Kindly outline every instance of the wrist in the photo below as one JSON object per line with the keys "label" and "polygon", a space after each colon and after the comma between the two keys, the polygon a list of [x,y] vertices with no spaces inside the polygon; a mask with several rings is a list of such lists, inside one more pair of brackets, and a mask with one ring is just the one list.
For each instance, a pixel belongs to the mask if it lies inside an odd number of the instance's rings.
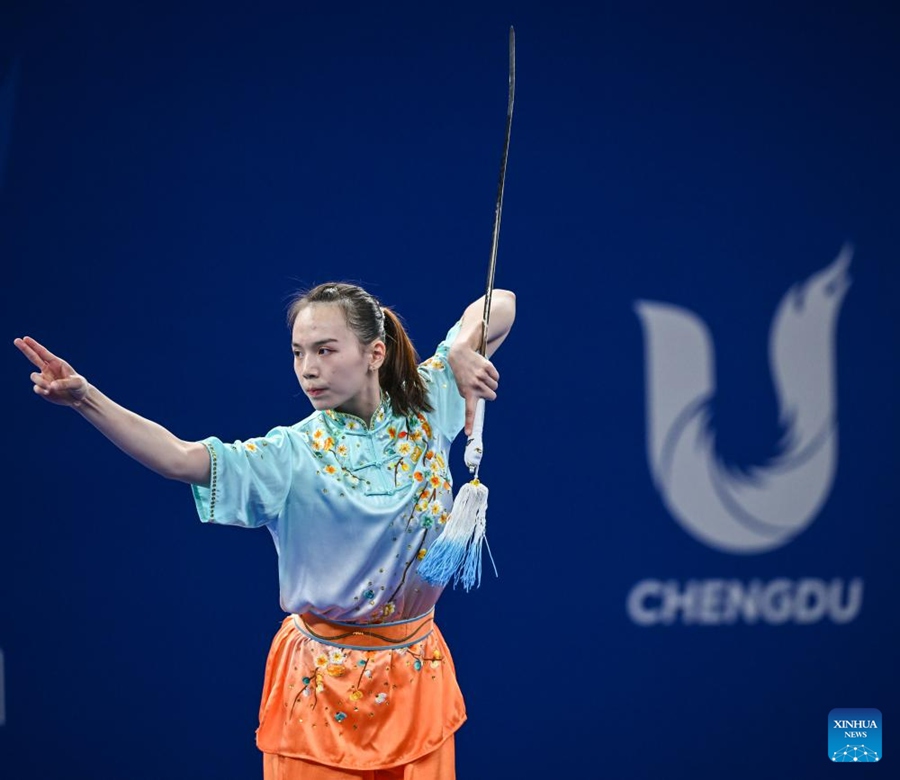
{"label": "wrist", "polygon": [[465,323],[450,348],[450,352],[473,351],[480,352],[482,344],[482,321],[479,320],[466,328]]}
{"label": "wrist", "polygon": [[82,396],[74,400],[71,405],[73,409],[77,411],[84,416],[88,416],[99,409],[99,399],[100,393],[94,386],[86,381],[86,388]]}

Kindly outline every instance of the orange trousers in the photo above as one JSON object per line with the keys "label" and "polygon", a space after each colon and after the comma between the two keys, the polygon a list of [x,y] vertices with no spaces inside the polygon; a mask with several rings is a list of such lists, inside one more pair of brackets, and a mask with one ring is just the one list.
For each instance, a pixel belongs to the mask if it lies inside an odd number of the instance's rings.
{"label": "orange trousers", "polygon": [[455,780],[455,741],[452,735],[436,750],[419,759],[403,765],[386,769],[368,770],[345,770],[308,761],[274,754],[264,754],[264,780]]}
{"label": "orange trousers", "polygon": [[287,616],[275,637],[268,656],[256,743],[264,755],[264,780],[337,780],[342,777],[363,780],[454,780],[455,732],[466,719],[465,706],[457,681],[452,657],[431,612],[417,617],[376,624],[339,623],[311,613]]}

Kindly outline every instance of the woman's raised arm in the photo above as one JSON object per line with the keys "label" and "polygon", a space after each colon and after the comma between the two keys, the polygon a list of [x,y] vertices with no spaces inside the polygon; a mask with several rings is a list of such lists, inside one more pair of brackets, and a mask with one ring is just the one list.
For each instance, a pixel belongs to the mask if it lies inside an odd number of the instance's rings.
{"label": "woman's raised arm", "polygon": [[499,373],[489,359],[506,338],[515,320],[516,306],[516,297],[510,290],[497,289],[492,291],[486,350],[486,356],[481,356],[478,350],[481,346],[485,300],[483,296],[469,305],[463,313],[460,330],[449,351],[448,358],[455,377],[460,394],[466,399],[466,418],[464,431],[467,435],[471,433],[478,399],[496,400],[499,380]]}

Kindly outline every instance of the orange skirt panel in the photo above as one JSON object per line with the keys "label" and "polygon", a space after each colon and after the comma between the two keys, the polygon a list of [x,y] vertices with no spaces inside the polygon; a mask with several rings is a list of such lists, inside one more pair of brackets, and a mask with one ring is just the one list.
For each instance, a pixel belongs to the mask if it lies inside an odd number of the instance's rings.
{"label": "orange skirt panel", "polygon": [[[404,621],[391,624],[356,625],[333,623],[311,615],[286,617],[272,643],[267,661],[256,740],[260,751],[352,770],[381,769],[409,763],[437,750],[466,720],[465,708],[449,649],[434,621]],[[399,647],[395,644],[412,636],[412,643]]]}

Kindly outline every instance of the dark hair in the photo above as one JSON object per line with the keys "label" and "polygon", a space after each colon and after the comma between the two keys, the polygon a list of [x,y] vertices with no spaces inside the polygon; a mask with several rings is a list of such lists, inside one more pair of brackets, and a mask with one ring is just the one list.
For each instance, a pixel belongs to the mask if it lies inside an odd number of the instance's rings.
{"label": "dark hair", "polygon": [[314,303],[326,303],[339,305],[343,311],[348,325],[363,345],[367,346],[377,339],[383,339],[386,345],[385,359],[379,371],[379,383],[389,395],[394,414],[405,416],[419,412],[431,412],[432,408],[427,399],[425,382],[417,370],[418,355],[398,315],[388,307],[382,307],[376,298],[358,285],[341,282],[328,282],[296,295],[290,304],[287,315],[288,325],[291,329],[298,315],[307,305]]}

